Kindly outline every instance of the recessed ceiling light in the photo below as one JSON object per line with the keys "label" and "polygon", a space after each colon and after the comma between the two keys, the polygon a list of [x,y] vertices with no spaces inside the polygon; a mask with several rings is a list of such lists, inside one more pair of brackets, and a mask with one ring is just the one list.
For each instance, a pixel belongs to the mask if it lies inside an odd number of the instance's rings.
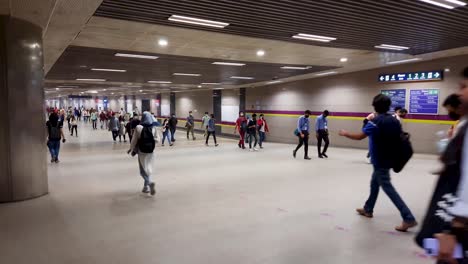
{"label": "recessed ceiling light", "polygon": [[146,59],[150,59],[154,60],[159,58],[156,56],[147,55],[135,54],[118,53],[116,53],[115,56],[120,57],[137,58]]}
{"label": "recessed ceiling light", "polygon": [[173,75],[180,76],[201,76],[201,74],[186,73],[173,73]]}
{"label": "recessed ceiling light", "polygon": [[213,88],[213,90],[222,90],[226,88],[219,87],[217,88]]}
{"label": "recessed ceiling light", "polygon": [[346,62],[349,60],[346,58],[342,58],[341,57],[340,62]]}
{"label": "recessed ceiling light", "polygon": [[107,89],[103,89],[103,91],[107,91]]}
{"label": "recessed ceiling light", "polygon": [[396,50],[406,50],[411,48],[403,46],[390,45],[386,44],[382,44],[380,45],[375,46],[373,47],[381,49]]}
{"label": "recessed ceiling light", "polygon": [[282,67],[281,68],[281,69],[296,70],[305,70],[311,68],[309,67],[305,67],[289,66],[284,66]]}
{"label": "recessed ceiling light", "polygon": [[113,95],[114,95],[114,92],[110,93]]}
{"label": "recessed ceiling light", "polygon": [[222,83],[210,83],[206,82],[208,83],[200,83],[203,85],[219,85]]}
{"label": "recessed ceiling light", "polygon": [[264,56],[265,55],[265,51],[263,50],[258,50],[256,53],[257,56]]}
{"label": "recessed ceiling light", "polygon": [[201,88],[202,88],[202,85],[199,85],[196,87]]}
{"label": "recessed ceiling light", "polygon": [[221,22],[209,20],[196,18],[184,16],[174,15],[172,15],[167,19],[171,21],[178,22],[192,24],[206,26],[218,28],[224,28],[230,24],[228,23]]}
{"label": "recessed ceiling light", "polygon": [[322,42],[328,42],[338,39],[333,37],[328,37],[324,36],[314,35],[300,33],[293,36],[292,37],[292,38],[308,40]]}
{"label": "recessed ceiling light", "polygon": [[254,79],[254,77],[250,77],[236,76],[232,76],[229,78],[236,79]]}
{"label": "recessed ceiling light", "polygon": [[126,70],[114,69],[109,69],[95,68],[90,69],[93,71],[99,71],[114,72],[126,72]]}
{"label": "recessed ceiling light", "polygon": [[267,84],[271,84],[280,83],[283,81],[277,80],[273,81],[272,81],[265,83]]}
{"label": "recessed ceiling light", "polygon": [[334,74],[338,73],[335,71],[329,71],[331,72],[326,72],[315,74],[317,76],[321,76]]}
{"label": "recessed ceiling light", "polygon": [[396,64],[409,62],[421,60],[421,58],[410,58],[412,59],[407,59],[395,61],[390,61],[386,63],[388,64]]}
{"label": "recessed ceiling light", "polygon": [[75,80],[80,81],[93,81],[100,82],[104,82],[107,80],[105,79],[85,79],[79,78]]}
{"label": "recessed ceiling light", "polygon": [[218,65],[233,66],[243,66],[247,64],[243,63],[239,63],[225,62],[224,62],[213,62],[212,64]]}
{"label": "recessed ceiling light", "polygon": [[[163,84],[170,84],[173,82],[169,81],[148,81],[148,83]],[[139,87],[141,87],[140,85]]]}
{"label": "recessed ceiling light", "polygon": [[444,71],[446,72],[450,72],[450,68],[445,68]]}
{"label": "recessed ceiling light", "polygon": [[143,92],[143,90],[139,90],[139,92]]}
{"label": "recessed ceiling light", "polygon": [[95,90],[88,90],[87,93],[93,94],[97,94],[99,92]]}
{"label": "recessed ceiling light", "polygon": [[168,45],[168,41],[165,39],[161,39],[158,41],[158,45],[164,47]]}
{"label": "recessed ceiling light", "polygon": [[61,89],[60,88],[56,88],[57,91]]}
{"label": "recessed ceiling light", "polygon": [[420,0],[420,1],[435,5],[441,7],[449,9],[454,9],[454,8],[468,5],[465,2],[457,0]]}

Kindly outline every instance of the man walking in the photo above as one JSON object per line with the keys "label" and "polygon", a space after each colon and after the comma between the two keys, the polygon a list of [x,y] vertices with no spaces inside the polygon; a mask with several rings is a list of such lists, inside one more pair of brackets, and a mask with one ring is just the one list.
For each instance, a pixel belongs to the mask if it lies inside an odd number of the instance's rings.
{"label": "man walking", "polygon": [[186,120],[187,138],[188,139],[189,139],[189,135],[191,131],[192,138],[193,140],[197,140],[196,139],[194,135],[194,128],[195,122],[192,111],[191,112],[190,110],[189,115]]}
{"label": "man walking", "polygon": [[247,128],[247,120],[244,115],[244,112],[240,111],[242,112],[239,112],[239,116],[237,120],[236,121],[236,125],[234,130],[234,134],[236,134],[236,132],[239,132],[240,139],[239,140],[238,147],[244,149],[245,149],[245,135]]}
{"label": "man walking", "polygon": [[175,134],[177,126],[178,121],[174,112],[169,120],[169,126],[171,134],[171,141],[173,142],[177,141],[175,139]]}
{"label": "man walking", "polygon": [[[327,117],[329,116],[329,112],[330,111],[326,110],[321,113],[323,114],[318,116],[316,120],[315,127],[317,141],[318,157],[321,158],[329,158],[326,154],[329,144],[328,122]],[[325,143],[323,150],[322,152],[321,149],[322,139]]]}
{"label": "man walking", "polygon": [[[249,135],[249,150],[252,151],[258,151],[258,149],[256,147],[258,143],[257,128],[257,118],[256,120],[257,115],[255,113],[252,115],[252,119],[250,119],[247,126],[247,130]],[[253,149],[252,148],[253,139],[254,141],[255,139]]]}
{"label": "man walking", "polygon": [[311,113],[311,111],[310,110],[306,110],[303,116],[299,117],[295,134],[297,135],[299,139],[299,143],[296,148],[293,152],[293,157],[296,158],[297,151],[304,145],[304,159],[308,160],[312,160],[311,159],[308,155],[308,148],[310,129],[310,122],[309,117]]}
{"label": "man walking", "polygon": [[362,132],[353,134],[343,130],[339,131],[339,135],[355,140],[361,140],[369,136],[370,154],[374,170],[372,175],[370,195],[363,208],[355,210],[361,215],[369,218],[373,218],[373,210],[378,197],[380,186],[400,212],[403,221],[401,225],[394,228],[398,231],[405,232],[410,228],[415,227],[417,223],[412,213],[391,183],[390,170],[392,167],[392,156],[396,155],[392,151],[392,147],[399,139],[402,132],[402,129],[399,121],[391,115],[387,113],[391,105],[391,99],[383,94],[378,94],[373,101],[373,106],[378,115],[364,126]]}
{"label": "man walking", "polygon": [[208,137],[207,136],[207,128],[209,124],[210,117],[208,112],[205,112],[205,114],[202,118],[202,122],[201,127],[204,131],[204,138]]}

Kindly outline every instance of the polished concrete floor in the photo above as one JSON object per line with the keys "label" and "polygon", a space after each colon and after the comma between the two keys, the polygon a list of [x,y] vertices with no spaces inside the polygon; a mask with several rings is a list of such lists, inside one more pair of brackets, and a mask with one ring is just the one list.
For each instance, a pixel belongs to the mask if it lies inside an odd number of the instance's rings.
{"label": "polished concrete floor", "polygon": [[[365,219],[355,214],[354,209],[362,205],[368,194],[371,166],[364,162],[365,150],[330,148],[328,160],[314,159],[310,161],[291,158],[292,145],[265,143],[265,149],[258,152],[241,151],[232,140],[222,139],[219,147],[205,147],[202,140],[187,141],[181,131],[174,147],[158,147],[154,168],[158,194],[154,198],[141,194],[142,180],[138,173],[137,160],[126,155],[128,145],[124,143],[112,144],[110,132],[92,130],[87,126],[79,125],[80,138],[70,138],[62,148],[61,164],[49,164],[50,194],[35,200],[0,205],[0,263],[10,264],[105,264],[156,263],[167,264],[220,263],[224,264],[255,263],[322,264],[331,263],[431,263],[413,243],[414,232],[404,234],[393,232],[393,227],[400,222],[399,213],[382,192],[377,204],[374,219]],[[438,166],[434,156],[417,155],[404,172],[393,177],[394,183],[419,220],[422,219],[435,178],[429,172]]]}

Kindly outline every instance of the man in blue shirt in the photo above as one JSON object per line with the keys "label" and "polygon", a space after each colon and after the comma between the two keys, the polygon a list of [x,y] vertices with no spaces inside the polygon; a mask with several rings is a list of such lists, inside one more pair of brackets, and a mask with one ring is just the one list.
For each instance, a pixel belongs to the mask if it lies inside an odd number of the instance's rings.
{"label": "man in blue shirt", "polygon": [[[318,116],[316,120],[315,127],[317,141],[318,157],[320,158],[324,158],[322,157],[329,158],[326,154],[329,145],[328,126],[328,122],[327,117],[329,116],[329,112],[330,111],[327,110],[323,111],[322,115]],[[322,139],[325,143],[323,151],[321,151],[321,149]]]}
{"label": "man in blue shirt", "polygon": [[369,197],[365,204],[364,208],[360,208],[356,210],[359,214],[369,218],[373,218],[373,211],[379,192],[380,186],[398,209],[403,219],[403,223],[395,228],[397,231],[404,232],[417,225],[415,218],[403,200],[393,186],[390,177],[390,170],[392,167],[392,145],[395,139],[399,138],[402,131],[399,121],[391,115],[387,113],[391,105],[391,99],[385,95],[379,94],[373,99],[373,106],[378,114],[377,117],[367,123],[362,130],[362,132],[353,134],[343,130],[339,131],[339,135],[355,140],[361,140],[369,136],[370,154],[374,170],[372,176],[371,185],[371,189]]}
{"label": "man in blue shirt", "polygon": [[308,156],[308,145],[310,130],[310,122],[309,117],[311,113],[311,111],[310,110],[306,110],[303,116],[299,117],[297,125],[297,129],[296,129],[299,140],[299,143],[296,148],[293,152],[293,157],[296,158],[296,154],[299,149],[304,145],[304,159],[308,160],[312,159]]}

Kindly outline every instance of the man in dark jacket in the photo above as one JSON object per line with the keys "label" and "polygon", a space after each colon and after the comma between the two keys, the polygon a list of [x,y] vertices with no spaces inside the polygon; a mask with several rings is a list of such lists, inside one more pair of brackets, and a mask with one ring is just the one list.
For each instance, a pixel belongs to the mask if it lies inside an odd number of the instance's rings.
{"label": "man in dark jacket", "polygon": [[187,138],[188,140],[189,138],[189,134],[191,133],[193,141],[194,140],[196,140],[194,133],[194,131],[195,119],[194,119],[192,111],[191,112],[190,110],[189,115],[186,120]]}
{"label": "man in dark jacket", "polygon": [[169,120],[169,127],[171,134],[171,141],[173,142],[177,141],[175,139],[175,134],[177,126],[178,121],[174,112]]}

